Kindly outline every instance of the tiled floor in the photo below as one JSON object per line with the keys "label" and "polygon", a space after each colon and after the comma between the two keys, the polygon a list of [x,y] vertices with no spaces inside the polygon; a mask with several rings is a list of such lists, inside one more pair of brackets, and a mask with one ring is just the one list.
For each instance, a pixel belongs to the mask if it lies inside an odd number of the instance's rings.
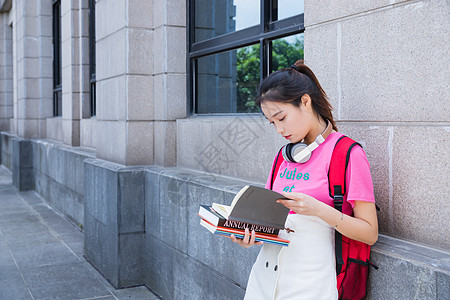
{"label": "tiled floor", "polygon": [[0,300],[45,299],[159,299],[145,287],[139,287],[117,290],[112,287],[83,257],[83,234],[78,228],[52,208],[40,197],[34,191],[19,192],[12,186],[11,173],[4,166],[0,165]]}

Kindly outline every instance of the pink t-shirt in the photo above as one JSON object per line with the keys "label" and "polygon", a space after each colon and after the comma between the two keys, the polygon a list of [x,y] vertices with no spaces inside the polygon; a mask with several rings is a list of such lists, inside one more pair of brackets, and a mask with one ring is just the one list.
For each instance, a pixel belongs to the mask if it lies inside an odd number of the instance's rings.
{"label": "pink t-shirt", "polygon": [[[327,204],[333,207],[333,199],[329,196],[328,176],[327,178],[332,152],[337,141],[343,134],[335,132],[330,134],[326,140],[316,149],[312,152],[312,156],[307,163],[292,163],[283,161],[277,174],[274,180],[273,190],[277,192],[300,192],[311,196],[318,200]],[[352,149],[348,166],[346,173],[346,195],[344,199],[343,212],[350,215],[355,201],[375,202],[369,163],[364,151],[361,147],[357,146]],[[271,173],[265,187],[270,190],[270,182],[272,175]]]}

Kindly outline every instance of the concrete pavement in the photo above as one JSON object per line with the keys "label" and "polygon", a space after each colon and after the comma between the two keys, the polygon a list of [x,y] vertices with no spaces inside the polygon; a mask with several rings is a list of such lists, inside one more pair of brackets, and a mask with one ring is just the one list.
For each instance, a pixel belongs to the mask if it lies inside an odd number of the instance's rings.
{"label": "concrete pavement", "polygon": [[108,283],[83,257],[83,234],[80,229],[48,205],[46,201],[33,191],[19,192],[12,186],[11,172],[0,164],[0,300],[45,299],[102,299],[107,300],[120,299],[160,299],[144,287],[139,287],[117,290]]}

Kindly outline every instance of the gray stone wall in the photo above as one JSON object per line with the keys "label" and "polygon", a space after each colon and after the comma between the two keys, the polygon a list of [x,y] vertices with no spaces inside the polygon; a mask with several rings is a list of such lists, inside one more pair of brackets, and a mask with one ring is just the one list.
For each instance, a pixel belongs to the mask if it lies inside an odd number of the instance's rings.
{"label": "gray stone wall", "polygon": [[92,151],[85,149],[77,149],[66,146],[62,144],[43,140],[34,140],[24,139],[10,133],[0,132],[1,163],[13,172],[13,184],[20,190],[28,190],[33,189],[47,199],[51,205],[70,219],[77,225],[83,226],[84,222],[84,200],[85,196],[84,187],[84,160],[96,156]]}
{"label": "gray stone wall", "polygon": [[33,169],[35,180],[35,190],[51,203],[51,205],[64,214],[76,224],[82,226],[84,225],[84,203],[85,199],[84,186],[84,159],[95,157],[95,153],[88,149],[72,148],[62,144],[43,140],[32,140]]}
{"label": "gray stone wall", "polygon": [[285,144],[285,140],[278,134],[263,116],[255,115],[244,115],[231,117],[205,116],[181,120],[177,120],[177,166],[215,174],[235,177],[245,180],[265,183],[275,156],[280,147]]}
{"label": "gray stone wall", "polygon": [[450,32],[449,1],[366,1],[352,5],[337,5],[331,11],[315,10],[316,5],[327,7],[332,4],[328,1],[306,1],[305,6],[305,60],[312,67],[335,108],[334,115],[339,119],[338,128],[365,144],[375,183],[376,198],[381,208],[380,217],[380,232],[397,237],[415,241],[443,249],[450,249],[450,226],[443,213],[450,210],[450,204],[445,199],[450,190],[445,178],[448,172],[450,144],[448,129],[450,119],[448,102],[450,73],[442,65],[449,65],[447,36]]}
{"label": "gray stone wall", "polygon": [[101,160],[87,159],[84,165],[85,170],[84,181],[85,209],[84,213],[85,225],[85,254],[87,258],[115,287],[120,288],[144,284],[144,275],[147,270],[144,267],[144,212],[144,173],[142,167],[126,167]]}
{"label": "gray stone wall", "polygon": [[371,257],[371,261],[379,267],[379,270],[370,269],[370,274],[368,288],[368,299],[443,299],[447,299],[450,291],[450,266],[449,262],[450,256],[449,252],[434,249],[418,244],[381,235],[378,242],[372,248]]}

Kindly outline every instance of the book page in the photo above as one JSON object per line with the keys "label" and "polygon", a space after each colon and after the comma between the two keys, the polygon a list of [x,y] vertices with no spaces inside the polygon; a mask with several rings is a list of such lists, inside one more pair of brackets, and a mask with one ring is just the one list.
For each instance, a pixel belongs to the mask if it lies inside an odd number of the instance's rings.
{"label": "book page", "polygon": [[236,195],[233,199],[232,203],[231,204],[231,208],[230,213],[231,211],[234,207],[237,202],[242,195],[249,187],[249,185],[247,185],[241,189]]}
{"label": "book page", "polygon": [[228,217],[231,211],[231,207],[229,206],[217,203],[213,203],[212,206],[213,209],[219,214],[226,219],[228,219]]}

